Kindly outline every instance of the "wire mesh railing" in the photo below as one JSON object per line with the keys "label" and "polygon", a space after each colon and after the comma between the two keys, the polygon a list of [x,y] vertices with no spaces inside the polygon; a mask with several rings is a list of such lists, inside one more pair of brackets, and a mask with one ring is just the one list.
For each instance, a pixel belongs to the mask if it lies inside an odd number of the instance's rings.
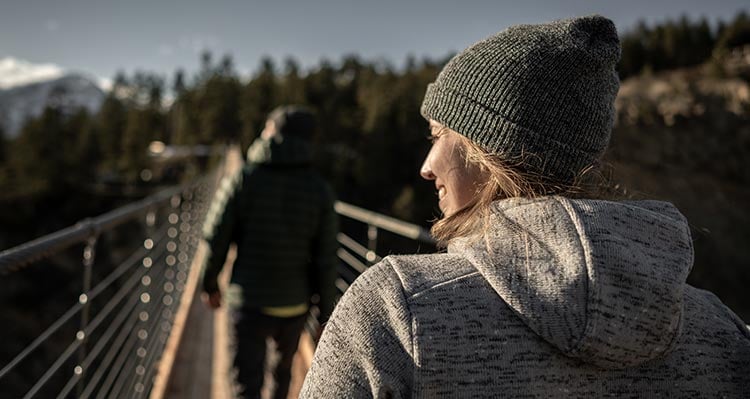
{"label": "wire mesh railing", "polygon": [[[3,387],[13,373],[18,371],[41,346],[78,318],[78,326],[66,347],[40,375],[31,377],[33,384],[20,396],[26,398],[39,397],[76,398],[103,397],[147,397],[153,383],[156,367],[172,326],[174,311],[179,304],[180,294],[184,289],[191,261],[200,240],[199,231],[216,182],[215,177],[204,177],[191,184],[165,190],[144,199],[19,246],[0,253],[0,277],[53,256],[70,247],[83,243],[82,266],[82,289],[76,302],[0,369],[0,392],[9,392]],[[114,231],[122,224],[137,222],[145,232],[135,239],[143,243],[97,283],[93,284],[92,273],[96,266],[97,244],[103,236]]]}

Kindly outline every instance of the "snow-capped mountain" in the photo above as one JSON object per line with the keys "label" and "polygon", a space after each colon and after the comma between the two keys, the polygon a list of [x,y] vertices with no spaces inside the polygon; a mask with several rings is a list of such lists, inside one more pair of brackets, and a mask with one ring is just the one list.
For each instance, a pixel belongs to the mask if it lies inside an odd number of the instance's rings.
{"label": "snow-capped mountain", "polygon": [[39,64],[30,62],[12,57],[4,57],[0,59],[0,90],[42,81],[46,81],[58,78],[65,74],[63,68],[54,64]]}
{"label": "snow-capped mountain", "polygon": [[40,115],[47,106],[55,106],[71,112],[81,107],[86,108],[90,113],[98,110],[105,97],[104,91],[91,79],[80,74],[72,73],[65,74],[62,69],[51,65],[36,65],[10,58],[0,59],[0,125],[6,137],[16,137],[26,120]]}

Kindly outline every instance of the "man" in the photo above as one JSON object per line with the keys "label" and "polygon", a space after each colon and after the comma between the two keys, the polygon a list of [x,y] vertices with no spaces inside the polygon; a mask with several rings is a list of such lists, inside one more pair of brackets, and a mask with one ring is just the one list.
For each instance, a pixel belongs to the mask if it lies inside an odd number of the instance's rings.
{"label": "man", "polygon": [[207,217],[204,237],[210,249],[203,281],[205,297],[211,307],[216,308],[222,305],[222,294],[216,280],[225,260],[230,243],[236,243],[237,251],[227,301],[231,306],[237,341],[235,360],[239,382],[248,398],[259,398],[263,380],[267,336],[276,341],[280,359],[273,373],[277,385],[275,397],[286,398],[290,382],[292,361],[312,298],[317,296],[321,319],[325,320],[334,308],[337,221],[333,206],[333,194],[320,175],[311,166],[311,137],[314,130],[314,118],[310,111],[300,106],[284,106],[276,109],[269,115],[265,128],[248,150],[248,162],[240,172],[223,180]]}

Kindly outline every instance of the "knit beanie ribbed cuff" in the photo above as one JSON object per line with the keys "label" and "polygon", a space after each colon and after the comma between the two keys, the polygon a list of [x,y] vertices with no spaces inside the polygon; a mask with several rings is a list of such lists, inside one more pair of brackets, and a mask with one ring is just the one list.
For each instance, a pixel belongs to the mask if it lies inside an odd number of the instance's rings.
{"label": "knit beanie ribbed cuff", "polygon": [[[533,173],[539,173],[554,180],[565,183],[571,183],[578,172],[596,161],[600,154],[586,151],[549,138],[506,119],[502,115],[467,97],[432,82],[428,87],[420,110],[423,117],[429,120],[433,120],[468,138],[490,153],[498,156],[510,164],[522,164]],[[495,132],[504,132],[500,136]]]}
{"label": "knit beanie ribbed cuff", "polygon": [[614,24],[604,17],[593,15],[540,24],[513,26],[474,44],[452,58],[428,88],[421,109],[421,114],[463,135],[510,165],[558,183],[569,184],[588,166],[594,163],[603,153],[609,141],[614,118],[614,101],[620,84],[615,69],[620,56],[620,44]]}

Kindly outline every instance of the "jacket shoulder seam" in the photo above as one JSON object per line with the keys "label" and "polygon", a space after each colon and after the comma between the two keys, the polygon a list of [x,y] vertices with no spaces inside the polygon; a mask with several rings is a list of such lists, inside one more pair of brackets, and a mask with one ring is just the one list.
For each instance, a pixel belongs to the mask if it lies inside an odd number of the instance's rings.
{"label": "jacket shoulder seam", "polygon": [[477,275],[481,275],[479,271],[470,271],[462,275],[454,277],[450,279],[441,281],[419,290],[409,295],[408,300],[416,299],[424,295],[433,289],[437,289],[450,284],[473,277]]}
{"label": "jacket shoulder seam", "polygon": [[[421,288],[413,292],[408,293],[404,292],[406,300],[417,298],[433,288],[436,288],[473,276],[481,273],[472,266],[471,269],[464,273],[446,280],[438,280],[433,282],[429,285]],[[394,264],[401,264],[402,262],[397,254],[396,256],[388,256],[383,260],[387,260],[389,264],[401,281],[402,287],[405,287],[404,283],[404,279]],[[465,258],[451,254],[430,254],[425,256],[438,255],[449,255],[468,262]]]}
{"label": "jacket shoulder seam", "polygon": [[[460,275],[451,278],[447,280],[442,279],[432,282],[428,285],[412,292],[406,293],[405,297],[409,300],[422,295],[427,291],[440,286],[454,282],[454,281],[462,279],[472,274],[480,274],[477,270],[472,267],[471,269]],[[410,262],[405,262],[397,257],[390,256],[386,258],[401,280],[402,284],[404,279],[399,272],[393,265],[397,265],[403,263],[412,263]],[[449,254],[431,254],[426,256],[441,255],[451,255]],[[464,259],[459,257],[452,255],[457,258]]]}

